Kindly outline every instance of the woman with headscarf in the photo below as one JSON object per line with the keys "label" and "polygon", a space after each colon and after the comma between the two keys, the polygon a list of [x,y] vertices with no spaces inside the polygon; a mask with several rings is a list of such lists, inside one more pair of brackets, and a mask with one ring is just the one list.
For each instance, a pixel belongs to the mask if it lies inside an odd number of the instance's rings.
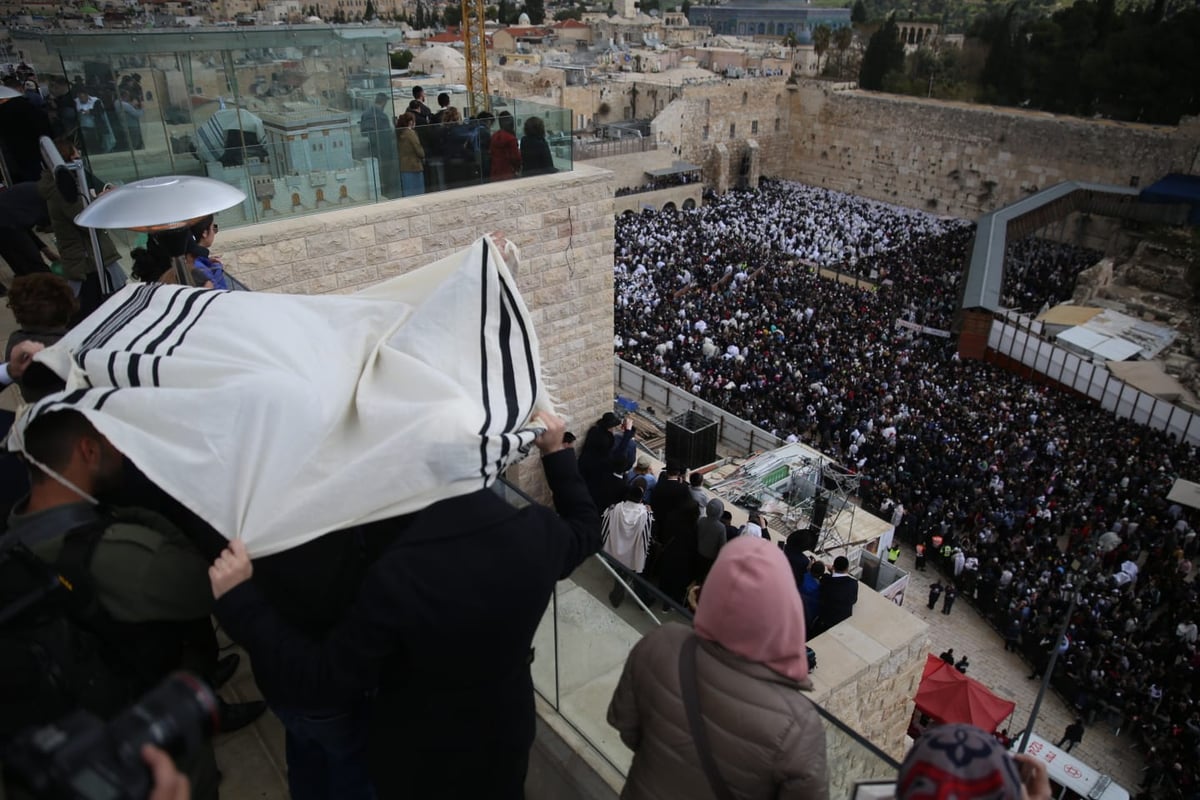
{"label": "woman with headscarf", "polygon": [[[762,539],[741,536],[722,547],[704,586],[692,629],[680,624],[666,624],[643,638],[631,652],[608,710],[608,720],[635,754],[621,798],[666,800],[723,797],[828,800],[825,734],[815,707],[800,692],[813,688],[808,676],[804,614],[787,559],[778,548]],[[680,731],[691,732],[684,743]]]}

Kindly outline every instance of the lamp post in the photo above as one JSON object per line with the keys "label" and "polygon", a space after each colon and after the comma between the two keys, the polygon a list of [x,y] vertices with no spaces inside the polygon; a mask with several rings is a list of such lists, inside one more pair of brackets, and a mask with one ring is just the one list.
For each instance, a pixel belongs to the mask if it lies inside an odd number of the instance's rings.
{"label": "lamp post", "polygon": [[1066,641],[1066,634],[1078,600],[1080,596],[1077,591],[1072,591],[1069,606],[1061,627],[1056,638],[1043,676],[1041,685],[1018,749],[1018,753],[1024,753],[1027,747],[1037,719],[1043,699],[1048,688],[1059,654],[1066,650],[1063,645]]}
{"label": "lamp post", "polygon": [[74,220],[79,226],[94,229],[122,228],[150,234],[166,248],[180,285],[194,285],[186,259],[189,226],[207,216],[237,205],[245,200],[245,193],[239,189],[211,178],[192,176],[164,176],[131,182],[107,192],[90,203]]}

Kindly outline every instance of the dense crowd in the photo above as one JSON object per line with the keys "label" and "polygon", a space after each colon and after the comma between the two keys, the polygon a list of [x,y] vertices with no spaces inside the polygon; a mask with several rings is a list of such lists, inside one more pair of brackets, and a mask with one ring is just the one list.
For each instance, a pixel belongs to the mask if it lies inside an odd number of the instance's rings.
{"label": "dense crowd", "polygon": [[[729,194],[692,213],[622,217],[617,225],[615,348],[619,356],[781,436],[796,436],[860,472],[865,505],[901,517],[900,536],[933,547],[959,587],[1039,669],[1074,596],[1068,647],[1054,670],[1055,686],[1090,719],[1132,724],[1147,757],[1147,784],[1159,792],[1191,794],[1196,790],[1200,718],[1197,710],[1195,601],[1190,565],[1198,546],[1193,513],[1165,500],[1175,477],[1196,478],[1196,449],[1110,414],[1078,398],[1027,382],[986,363],[959,361],[952,339],[896,326],[899,319],[948,330],[972,237],[972,225],[793,183],[767,183],[758,191]],[[1038,309],[1070,295],[1075,274],[1095,261],[1096,254],[1030,238],[1011,248],[1003,295],[1022,308]],[[818,273],[819,267],[870,279],[857,285]]]}

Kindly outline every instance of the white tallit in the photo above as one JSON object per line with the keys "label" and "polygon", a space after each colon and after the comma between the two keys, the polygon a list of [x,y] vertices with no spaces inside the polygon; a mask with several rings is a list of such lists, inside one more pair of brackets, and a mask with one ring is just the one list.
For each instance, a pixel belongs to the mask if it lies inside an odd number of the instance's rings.
{"label": "white tallit", "polygon": [[253,556],[281,551],[342,527],[406,513],[491,485],[501,470],[527,453],[537,432],[528,426],[535,409],[550,409],[541,375],[537,337],[512,277],[492,240],[484,238],[451,257],[351,296],[313,296],[215,291],[160,284],[128,285],[59,342],[36,356],[66,381],[66,390],[35,403],[11,430],[8,449],[23,450],[23,431],[36,416],[65,408],[76,409],[155,482],[228,538],[241,537]]}

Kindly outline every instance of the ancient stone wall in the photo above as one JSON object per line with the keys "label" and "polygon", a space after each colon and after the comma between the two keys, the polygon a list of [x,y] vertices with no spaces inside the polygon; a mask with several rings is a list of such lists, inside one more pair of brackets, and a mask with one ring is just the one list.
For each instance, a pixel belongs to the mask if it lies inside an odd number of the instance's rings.
{"label": "ancient stone wall", "polygon": [[[579,435],[612,404],[613,261],[613,189],[611,172],[577,163],[574,171],[421,196],[222,231],[216,248],[230,272],[255,290],[316,294],[351,292],[428,264],[465,246],[483,234],[500,230],[521,249],[517,281],[539,335],[545,377]],[[536,496],[545,497],[535,458],[518,465],[512,479]]]}
{"label": "ancient stone wall", "polygon": [[974,217],[1066,180],[1145,186],[1169,172],[1193,172],[1200,168],[1200,120],[1190,118],[1178,127],[1140,125],[1058,116],[1045,113],[912,98],[858,91],[835,91],[817,82],[803,82],[791,95],[790,155],[777,173],[770,170],[777,161],[766,159],[765,173],[938,213]]}
{"label": "ancient stone wall", "polygon": [[[750,155],[750,141],[756,142],[759,150],[758,159],[763,175],[776,176],[783,174],[792,150],[789,134],[789,121],[793,106],[784,76],[767,78],[743,79],[684,86],[682,96],[665,107],[652,123],[652,134],[679,153],[679,159],[702,165],[706,183],[720,193],[736,185],[740,175],[742,158]],[[758,182],[756,172],[751,183]]]}

